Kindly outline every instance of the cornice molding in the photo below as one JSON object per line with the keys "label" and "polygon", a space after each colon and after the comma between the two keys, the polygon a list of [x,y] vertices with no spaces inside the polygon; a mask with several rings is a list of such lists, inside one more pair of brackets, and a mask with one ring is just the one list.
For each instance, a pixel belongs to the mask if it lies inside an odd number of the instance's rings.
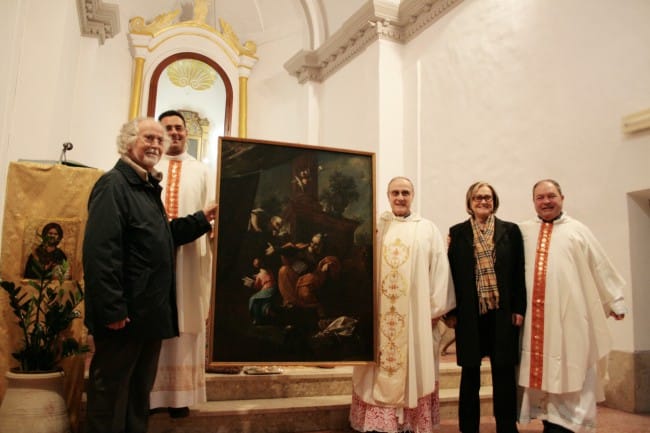
{"label": "cornice molding", "polygon": [[285,69],[302,84],[309,81],[322,82],[348,62],[358,55],[374,42],[379,39],[392,41],[401,44],[407,43],[432,24],[439,18],[463,0],[404,0],[398,6],[391,2],[379,0],[374,0],[367,3],[344,23],[342,27],[315,50],[301,50],[284,64]]}
{"label": "cornice molding", "polygon": [[119,21],[119,8],[117,5],[104,3],[103,0],[77,0],[78,14],[80,22],[81,36],[95,37],[99,39],[100,44],[104,43],[105,39],[113,37],[118,34],[120,30]]}

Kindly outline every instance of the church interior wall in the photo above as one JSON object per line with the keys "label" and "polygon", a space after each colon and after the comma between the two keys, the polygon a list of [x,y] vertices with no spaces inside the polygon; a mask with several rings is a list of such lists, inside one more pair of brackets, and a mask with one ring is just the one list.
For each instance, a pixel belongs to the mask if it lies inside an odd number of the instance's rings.
{"label": "church interior wall", "polygon": [[[627,192],[649,187],[650,133],[624,135],[621,126],[621,117],[648,107],[650,60],[650,31],[644,23],[650,14],[649,4],[635,1],[625,2],[625,6],[606,2],[570,1],[559,7],[536,1],[501,2],[489,1],[464,1],[405,48],[406,81],[416,83],[407,87],[405,106],[421,105],[418,121],[409,120],[416,128],[413,139],[422,143],[420,163],[423,176],[419,189],[431,198],[422,202],[421,212],[436,221],[442,230],[466,218],[463,199],[468,184],[480,179],[492,182],[501,196],[501,206],[498,215],[507,220],[521,221],[534,216],[531,188],[535,180],[551,177],[561,182],[565,198],[565,211],[590,227],[628,284],[624,292],[629,306],[642,301],[648,283],[640,284],[632,263],[631,236],[640,231],[631,232],[628,217]],[[639,318],[633,308],[623,322],[609,321],[615,357],[629,359],[628,363],[610,364],[610,375],[616,378],[620,390],[633,390],[641,374],[635,365],[643,365],[649,347],[646,339],[635,335],[634,329],[649,329],[650,319],[645,313]],[[636,396],[647,395],[647,390],[637,390]],[[608,399],[613,402],[616,394],[608,391]],[[625,401],[620,406],[630,408]]]}
{"label": "church interior wall", "polygon": [[[7,109],[8,158],[55,159],[58,155],[55,150],[51,153],[44,153],[51,143],[66,136],[71,106],[71,93],[74,87],[74,68],[77,50],[69,31],[52,32],[47,20],[48,16],[62,26],[68,23],[71,16],[76,19],[74,7],[58,8],[48,4],[41,13],[34,13],[38,6],[33,2],[27,2],[23,4],[19,3],[18,16],[10,17],[17,20],[12,42],[17,46],[16,56],[12,59],[16,64],[15,75],[8,84],[9,88],[8,92],[13,99]],[[47,34],[47,46],[42,42]],[[75,40],[80,40],[77,34]]]}
{"label": "church interior wall", "polygon": [[75,147],[68,157],[90,166],[106,170],[112,167],[118,156],[115,141],[119,128],[128,118],[128,113],[132,79],[132,59],[129,53],[126,37],[120,33],[116,38],[108,40],[100,47],[94,39],[84,38],[78,65],[78,83],[74,98],[74,114],[71,120],[70,139]]}
{"label": "church interior wall", "polygon": [[[320,84],[300,84],[281,67],[303,44],[303,35],[289,33],[259,46],[259,60],[249,79],[249,137],[347,148],[377,153],[377,205],[385,208],[385,184],[392,175],[405,174],[416,179],[416,207],[445,233],[449,226],[466,218],[463,199],[467,186],[479,178],[493,183],[503,200],[498,216],[516,222],[532,217],[531,186],[537,179],[551,177],[563,184],[566,212],[589,225],[629,284],[625,294],[629,304],[641,301],[645,306],[635,307],[625,321],[610,324],[615,350],[629,354],[650,351],[650,336],[637,330],[650,329],[650,316],[645,313],[647,274],[635,274],[639,260],[648,264],[647,249],[634,257],[632,235],[647,234],[647,228],[631,230],[627,192],[650,189],[650,132],[625,135],[621,129],[621,117],[650,107],[650,26],[650,3],[644,0],[605,1],[567,0],[560,5],[534,0],[465,0],[417,37],[403,46],[383,41],[376,42]],[[115,136],[128,114],[132,64],[126,37],[129,17],[175,8],[177,2],[111,0],[120,7],[121,32],[101,45],[93,38],[80,38],[75,2],[44,2],[37,0],[3,0],[0,5],[0,30],[10,65],[0,72],[0,176],[5,179],[8,162],[20,159],[57,159],[63,142],[72,141],[75,147],[68,158],[106,171],[116,160]],[[641,228],[649,220],[634,216]],[[4,186],[0,190],[0,206],[4,207]],[[629,386],[629,376],[622,372],[624,386]],[[399,78],[391,87],[390,73]]]}
{"label": "church interior wall", "polygon": [[[422,212],[438,220],[443,229],[465,218],[463,199],[467,186],[478,178],[494,182],[503,200],[499,213],[505,219],[519,221],[532,217],[531,186],[539,178],[556,178],[564,187],[566,211],[591,227],[627,281],[631,282],[626,199],[627,192],[648,183],[648,138],[628,138],[621,131],[621,117],[645,107],[650,84],[647,79],[649,54],[646,49],[650,34],[640,17],[649,15],[648,5],[631,2],[626,12],[611,4],[574,1],[557,8],[538,2],[465,1],[406,47],[406,67],[421,62],[422,88],[406,96],[409,106],[418,96],[422,100],[420,140],[425,143],[421,161],[431,167],[420,188],[436,195],[436,200],[427,200]],[[632,321],[611,323],[615,348],[630,351],[634,348]],[[629,287],[627,297],[633,302],[633,294]],[[441,210],[437,203],[447,204]],[[634,145],[641,140],[646,145]]]}
{"label": "church interior wall", "polygon": [[650,202],[648,198],[649,190],[632,193],[627,198],[627,205],[629,212],[631,263],[631,267],[634,271],[630,284],[639,289],[635,291],[635,301],[630,308],[634,311],[634,320],[640,324],[634,328],[635,341],[642,348],[650,347],[650,334],[644,326],[643,319],[647,314],[647,307],[650,303],[650,268],[648,264],[650,260],[650,225]]}
{"label": "church interior wall", "polygon": [[350,149],[369,152],[378,152],[378,73],[377,69],[378,51],[376,46],[372,45],[351,62],[345,65],[321,84],[319,96],[320,132],[319,144],[324,146]]}
{"label": "church interior wall", "polygon": [[[638,264],[638,259],[648,263],[650,252],[632,248],[633,235],[646,240],[650,221],[647,214],[631,228],[627,200],[628,192],[648,188],[650,161],[650,133],[624,135],[621,126],[621,117],[648,107],[650,60],[650,32],[646,25],[650,4],[634,1],[617,4],[572,0],[559,7],[535,0],[514,2],[466,0],[405,47],[405,80],[405,105],[420,119],[409,121],[409,139],[421,144],[419,170],[423,175],[418,189],[430,198],[422,201],[421,212],[436,221],[443,232],[453,224],[466,218],[463,199],[467,186],[480,178],[493,183],[501,196],[500,217],[517,222],[534,216],[530,189],[537,179],[552,177],[563,185],[566,212],[589,225],[628,284],[624,293],[630,309],[626,321],[609,321],[614,351],[610,371],[612,381],[606,392],[611,405],[630,410],[647,410],[649,401],[642,377],[648,377],[648,339],[634,329],[648,329],[650,319],[643,311],[647,310],[647,274]],[[622,400],[619,396],[631,388],[636,391]],[[406,153],[405,158],[414,158],[414,153]]]}
{"label": "church interior wall", "polygon": [[[4,52],[6,62],[5,67],[0,68],[0,179],[3,179],[3,185],[7,175],[8,163],[5,161],[10,161],[9,148],[9,142],[11,138],[9,128],[11,108],[15,99],[15,93],[14,89],[18,68],[18,54],[20,50],[16,42],[16,34],[18,30],[19,5],[16,0],[0,2],[0,40],[5,41]],[[5,189],[2,185],[0,188],[0,206],[4,207],[4,199]],[[3,212],[0,212],[0,227],[3,220]]]}
{"label": "church interior wall", "polygon": [[[406,163],[418,156],[413,147],[418,143],[409,143],[405,141],[404,126],[404,101],[403,46],[394,42],[379,39],[378,44],[379,55],[376,69],[378,70],[378,122],[377,183],[376,187],[378,199],[377,203],[379,211],[389,211],[390,207],[386,198],[387,185],[394,176],[412,176],[415,182],[419,181],[417,173],[410,170]],[[420,208],[421,196],[417,193],[414,197],[414,205]]]}
{"label": "church interior wall", "polygon": [[251,74],[249,81],[248,130],[248,137],[272,140],[301,143],[305,143],[307,118],[306,105],[306,88],[298,84],[295,78],[290,76],[284,69],[283,65],[286,60],[303,47],[302,35],[297,31],[259,45],[257,54],[259,60]]}

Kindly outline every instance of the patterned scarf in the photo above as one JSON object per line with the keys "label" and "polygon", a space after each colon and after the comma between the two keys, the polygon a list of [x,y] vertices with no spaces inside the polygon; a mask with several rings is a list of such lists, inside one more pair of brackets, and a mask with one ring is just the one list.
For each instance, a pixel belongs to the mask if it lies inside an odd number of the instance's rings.
{"label": "patterned scarf", "polygon": [[471,219],[473,234],[473,242],[476,261],[475,268],[476,284],[479,302],[479,314],[485,314],[488,310],[497,309],[499,305],[499,295],[496,276],[494,268],[495,258],[494,239],[494,229],[495,219],[494,215],[490,215],[487,220],[484,231],[480,229],[475,219]]}

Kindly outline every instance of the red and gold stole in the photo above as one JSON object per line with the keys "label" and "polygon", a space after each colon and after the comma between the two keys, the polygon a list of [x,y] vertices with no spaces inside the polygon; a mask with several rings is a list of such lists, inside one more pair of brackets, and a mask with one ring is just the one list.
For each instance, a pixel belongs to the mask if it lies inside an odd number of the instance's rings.
{"label": "red and gold stole", "polygon": [[179,200],[180,178],[182,166],[182,161],[178,160],[170,160],[169,163],[167,177],[164,206],[169,220],[173,219],[178,217],[179,209]]}
{"label": "red and gold stole", "polygon": [[530,381],[529,386],[535,389],[541,389],[543,372],[544,332],[545,294],[547,272],[548,254],[550,246],[550,240],[553,228],[553,222],[542,222],[541,225],[537,243],[534,271],[534,279],[532,297],[531,341]]}

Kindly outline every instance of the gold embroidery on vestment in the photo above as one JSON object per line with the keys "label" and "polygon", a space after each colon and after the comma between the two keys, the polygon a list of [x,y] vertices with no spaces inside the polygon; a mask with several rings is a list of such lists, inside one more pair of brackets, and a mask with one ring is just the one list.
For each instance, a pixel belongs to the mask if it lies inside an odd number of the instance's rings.
{"label": "gold embroidery on vestment", "polygon": [[533,303],[531,326],[531,350],[530,373],[529,377],[530,383],[530,387],[536,389],[541,389],[543,372],[544,336],[544,313],[545,297],[548,257],[550,239],[554,224],[543,222],[540,228],[536,252],[534,271],[535,271],[532,297]]}
{"label": "gold embroidery on vestment", "polygon": [[385,313],[380,314],[380,329],[385,338],[381,343],[379,368],[383,370],[390,376],[405,367],[406,356],[401,345],[396,343],[403,335],[406,329],[406,316],[398,311],[395,306],[398,299],[407,295],[408,282],[398,268],[408,262],[410,254],[409,247],[403,243],[399,238],[393,242],[384,246],[382,257],[389,270],[381,282],[381,293],[388,301],[391,306]]}
{"label": "gold embroidery on vestment", "polygon": [[169,220],[173,219],[178,217],[179,207],[178,201],[179,201],[180,178],[182,166],[182,162],[177,160],[170,160],[168,169],[165,196],[165,202],[164,204]]}

